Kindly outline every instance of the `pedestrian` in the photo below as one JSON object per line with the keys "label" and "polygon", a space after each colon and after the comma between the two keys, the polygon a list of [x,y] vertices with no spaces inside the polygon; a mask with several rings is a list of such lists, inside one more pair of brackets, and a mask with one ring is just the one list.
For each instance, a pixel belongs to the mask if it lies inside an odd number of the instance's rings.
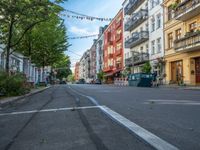
{"label": "pedestrian", "polygon": [[157,72],[155,70],[152,75],[153,77],[153,87],[158,87],[157,76]]}

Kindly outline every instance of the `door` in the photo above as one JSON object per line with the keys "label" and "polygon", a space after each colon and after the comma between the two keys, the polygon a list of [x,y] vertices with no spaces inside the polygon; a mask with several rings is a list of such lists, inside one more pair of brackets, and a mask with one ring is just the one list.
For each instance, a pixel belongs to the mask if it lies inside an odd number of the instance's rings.
{"label": "door", "polygon": [[200,81],[200,57],[198,58],[196,58],[195,61],[195,69],[196,71],[195,70],[196,74],[196,83],[198,83],[199,85]]}
{"label": "door", "polygon": [[172,83],[178,83],[181,79],[182,81],[183,71],[183,65],[182,61],[174,61],[176,62],[172,62],[171,65],[171,79]]}

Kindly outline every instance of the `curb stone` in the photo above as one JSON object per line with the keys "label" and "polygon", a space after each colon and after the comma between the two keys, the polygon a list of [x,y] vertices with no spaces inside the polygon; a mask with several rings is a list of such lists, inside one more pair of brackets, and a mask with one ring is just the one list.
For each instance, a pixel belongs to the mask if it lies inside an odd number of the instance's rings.
{"label": "curb stone", "polygon": [[34,95],[38,93],[40,93],[52,87],[53,86],[49,86],[44,88],[43,89],[34,91],[24,95],[11,98],[7,100],[0,100],[0,110],[4,107],[10,105],[11,105],[16,102],[27,97]]}

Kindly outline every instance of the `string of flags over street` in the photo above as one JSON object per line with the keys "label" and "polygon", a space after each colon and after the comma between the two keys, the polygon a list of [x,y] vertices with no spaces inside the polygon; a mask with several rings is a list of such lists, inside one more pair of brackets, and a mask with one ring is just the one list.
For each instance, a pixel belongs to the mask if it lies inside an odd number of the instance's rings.
{"label": "string of flags over street", "polygon": [[104,18],[100,17],[90,16],[83,14],[73,11],[69,10],[68,11],[67,9],[65,14],[61,14],[61,16],[66,16],[64,17],[70,18],[82,20],[86,20],[95,21],[93,20],[102,21],[110,21],[113,19],[111,18]]}
{"label": "string of flags over street", "polygon": [[81,36],[73,37],[69,37],[67,38],[71,40],[76,39],[81,39],[94,37],[98,36],[98,34],[94,34],[94,35]]}

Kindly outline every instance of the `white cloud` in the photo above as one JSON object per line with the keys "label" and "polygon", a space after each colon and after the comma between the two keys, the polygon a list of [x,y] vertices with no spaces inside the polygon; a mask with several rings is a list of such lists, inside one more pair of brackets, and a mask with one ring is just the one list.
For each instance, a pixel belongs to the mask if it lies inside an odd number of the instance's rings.
{"label": "white cloud", "polygon": [[70,27],[69,31],[74,34],[78,35],[82,35],[84,36],[87,35],[85,36],[89,35],[98,34],[98,28],[94,31],[88,31],[88,29],[86,28],[79,28],[75,26],[71,26],[73,27]]}

